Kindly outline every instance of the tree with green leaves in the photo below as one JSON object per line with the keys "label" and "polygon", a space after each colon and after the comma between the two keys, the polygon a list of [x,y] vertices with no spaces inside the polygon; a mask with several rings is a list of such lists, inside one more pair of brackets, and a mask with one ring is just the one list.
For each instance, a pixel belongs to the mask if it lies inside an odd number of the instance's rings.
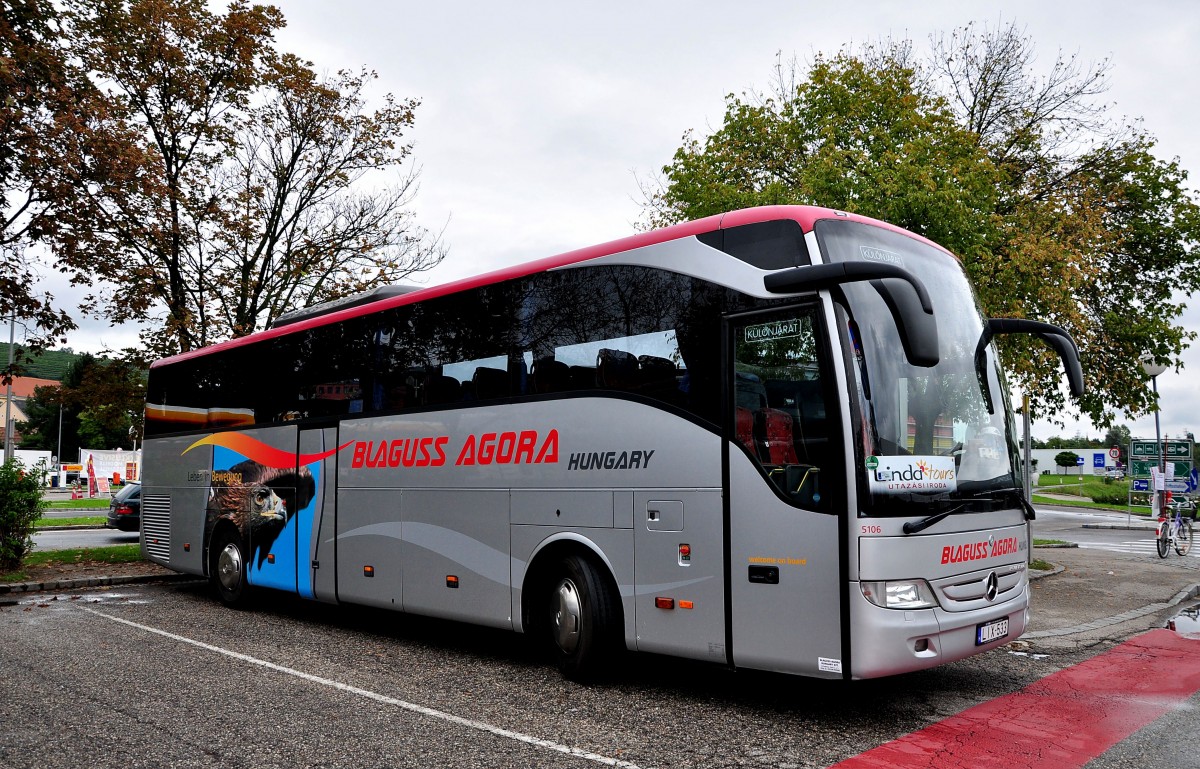
{"label": "tree with green leaves", "polygon": [[1056,466],[1070,470],[1078,466],[1079,457],[1075,452],[1069,451],[1062,451],[1055,455],[1055,460]]}
{"label": "tree with green leaves", "polygon": [[118,266],[110,262],[95,263],[91,258],[97,207],[89,192],[101,186],[124,184],[125,159],[137,149],[104,95],[93,86],[66,38],[66,18],[60,4],[45,0],[6,0],[0,10],[0,304],[4,309],[4,321],[14,320],[23,327],[25,342],[9,373],[7,357],[0,359],[1,374],[18,373],[31,356],[61,340],[76,324],[50,293],[40,290],[42,274],[51,269],[70,274],[74,283],[90,284],[95,278],[115,279],[121,274],[107,269]]}
{"label": "tree with green leaves", "polygon": [[[1088,390],[1076,406],[1098,424],[1110,423],[1118,411],[1135,416],[1153,406],[1138,359],[1143,352],[1173,363],[1194,335],[1176,324],[1183,307],[1170,293],[1172,286],[1187,294],[1200,288],[1200,209],[1178,162],[1158,159],[1150,134],[1108,119],[1107,108],[1093,101],[1107,86],[1108,62],[1087,67],[1060,55],[1045,76],[1035,72],[1033,43],[1013,25],[993,31],[968,27],[935,42],[928,60],[919,62],[907,40],[816,57],[805,73],[779,64],[771,91],[727,96],[724,123],[708,137],[687,133],[658,184],[646,189],[647,224],[658,226],[752,205],[804,204],[828,206],[887,220],[938,242],[960,255],[989,316],[1035,318],[1064,326],[1079,343]],[[1032,414],[1054,413],[1065,405],[1058,358],[1031,336],[1009,335],[998,340],[1010,376],[1030,397]]]}
{"label": "tree with green leaves", "polygon": [[[39,387],[27,403],[26,414],[29,420],[22,424],[22,448],[61,451],[60,460],[76,457],[80,448],[130,449],[141,435],[145,396],[145,370],[134,360],[125,358],[109,360],[83,354],[71,366],[58,387]],[[61,449],[59,441],[60,425],[62,438]]]}
{"label": "tree with green leaves", "polygon": [[71,43],[122,118],[142,135],[144,152],[135,183],[98,191],[104,214],[104,259],[129,265],[129,276],[110,298],[93,298],[93,308],[115,321],[162,321],[144,336],[153,355],[187,350],[261,329],[283,312],[399,280],[439,262],[443,252],[436,238],[414,224],[406,208],[415,190],[415,176],[401,173],[397,185],[372,193],[357,186],[367,173],[400,170],[412,150],[401,138],[411,128],[417,101],[385,97],[381,108],[368,110],[362,93],[374,74],[342,72],[322,79],[313,73],[310,63],[276,50],[272,34],[286,23],[278,8],[235,0],[220,14],[203,0],[83,0],[72,5]]}
{"label": "tree with green leaves", "polygon": [[32,533],[35,524],[46,504],[42,498],[42,488],[36,475],[16,460],[11,460],[0,465],[0,572],[11,571],[19,568],[25,556],[33,547]]}

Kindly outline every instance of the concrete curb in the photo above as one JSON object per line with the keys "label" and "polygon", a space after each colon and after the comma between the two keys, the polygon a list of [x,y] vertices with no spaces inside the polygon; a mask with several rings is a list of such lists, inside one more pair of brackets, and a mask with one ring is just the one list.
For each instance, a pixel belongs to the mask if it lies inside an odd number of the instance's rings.
{"label": "concrete curb", "polygon": [[1167,602],[1150,604],[1146,606],[1108,617],[1102,618],[1083,624],[1051,630],[1029,632],[1022,634],[1021,639],[1054,638],[1092,631],[1134,620],[1175,606],[1200,595],[1200,583],[1196,583],[1179,591]]}
{"label": "concrete curb", "polygon": [[68,590],[117,585],[157,582],[174,582],[199,579],[194,575],[177,573],[170,574],[115,576],[92,577],[6,584],[0,584],[0,595],[31,593],[35,592]]}
{"label": "concrete curb", "polygon": [[1042,571],[1030,569],[1029,574],[1029,580],[1033,581],[1056,575],[1066,570],[1065,567],[1060,565],[1056,565],[1050,570]]}

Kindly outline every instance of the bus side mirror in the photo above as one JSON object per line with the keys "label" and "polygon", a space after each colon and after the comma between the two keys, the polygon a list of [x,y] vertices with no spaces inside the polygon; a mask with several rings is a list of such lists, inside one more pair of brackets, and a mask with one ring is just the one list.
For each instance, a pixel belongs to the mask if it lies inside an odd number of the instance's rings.
{"label": "bus side mirror", "polygon": [[987,321],[976,348],[974,357],[975,367],[988,402],[989,414],[993,411],[986,380],[985,348],[994,336],[1001,334],[1020,333],[1031,334],[1043,340],[1056,351],[1063,363],[1072,396],[1081,397],[1085,390],[1080,358],[1077,347],[1067,331],[1056,325],[1033,320],[1021,319],[991,318]]}
{"label": "bus side mirror", "polygon": [[933,367],[939,362],[938,332],[930,295],[921,281],[909,271],[891,264],[860,262],[840,262],[840,263],[804,266],[779,271],[764,276],[764,286],[770,293],[793,293],[826,289],[852,282],[869,281],[884,300],[895,322],[908,361],[914,366]]}

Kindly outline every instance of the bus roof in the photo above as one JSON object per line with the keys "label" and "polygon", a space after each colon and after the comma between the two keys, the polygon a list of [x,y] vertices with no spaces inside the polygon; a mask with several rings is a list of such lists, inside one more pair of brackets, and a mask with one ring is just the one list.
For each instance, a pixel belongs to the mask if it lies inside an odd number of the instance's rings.
{"label": "bus roof", "polygon": [[265,330],[159,360],[151,364],[151,369],[335,323],[395,307],[417,303],[430,299],[665,242],[750,224],[789,219],[799,223],[804,233],[811,232],[816,222],[822,219],[839,219],[872,224],[909,236],[944,251],[943,247],[909,231],[873,218],[822,207],[777,205],[737,210],[630,236],[450,282],[410,291],[369,303],[357,305]]}

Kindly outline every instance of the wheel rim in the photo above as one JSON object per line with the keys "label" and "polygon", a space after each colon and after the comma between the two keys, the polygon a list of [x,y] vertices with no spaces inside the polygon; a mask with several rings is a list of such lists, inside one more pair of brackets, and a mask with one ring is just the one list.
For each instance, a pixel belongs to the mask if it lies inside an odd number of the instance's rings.
{"label": "wheel rim", "polygon": [[559,648],[566,653],[572,653],[578,646],[581,609],[578,591],[572,580],[565,578],[558,585],[554,592],[553,602],[554,618],[554,637]]}
{"label": "wheel rim", "polygon": [[241,552],[235,543],[231,542],[219,553],[217,573],[219,582],[224,589],[231,591],[235,590],[241,585],[243,565]]}

